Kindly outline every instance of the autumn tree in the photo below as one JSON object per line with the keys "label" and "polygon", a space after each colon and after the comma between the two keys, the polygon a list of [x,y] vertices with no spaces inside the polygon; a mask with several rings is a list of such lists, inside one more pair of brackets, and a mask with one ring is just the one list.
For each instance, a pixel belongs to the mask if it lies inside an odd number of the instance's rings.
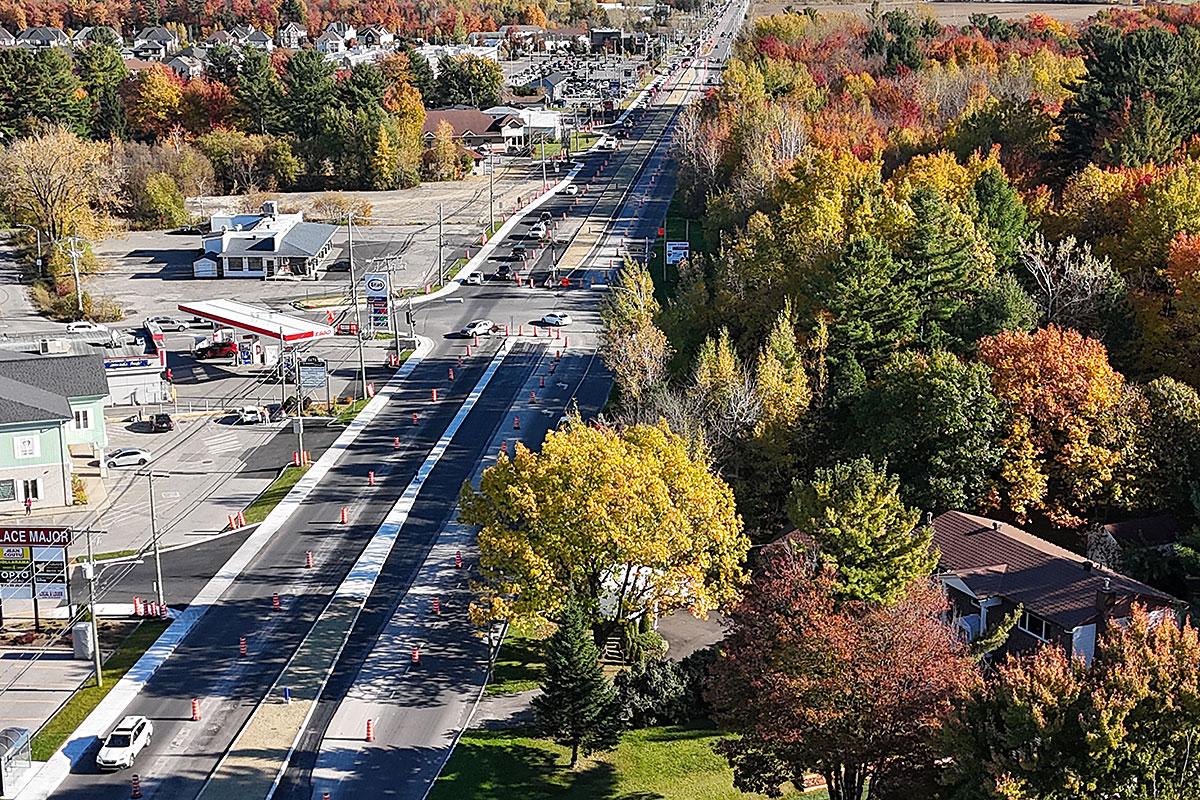
{"label": "autumn tree", "polygon": [[1104,345],[1077,332],[1052,325],[1031,334],[1013,332],[985,338],[979,344],[979,358],[991,368],[993,390],[1006,413],[1002,441],[1006,455],[1000,474],[1005,505],[1019,515],[1042,510],[1061,525],[1078,525],[1089,506],[1109,497],[1114,487],[1114,472],[1122,456],[1107,438],[1122,396],[1123,377],[1110,366]]}
{"label": "autumn tree", "polygon": [[178,76],[164,65],[158,64],[142,71],[129,83],[125,101],[126,111],[131,131],[147,139],[160,139],[173,127],[179,123],[183,96],[182,82]]}
{"label": "autumn tree", "polygon": [[664,379],[672,348],[655,322],[661,308],[655,298],[653,281],[647,268],[639,262],[627,261],[619,273],[616,285],[608,292],[601,307],[601,317],[604,327],[601,355],[621,391],[624,402],[636,408],[642,402],[644,395]]}
{"label": "autumn tree", "polygon": [[446,120],[442,120],[437,126],[432,140],[422,155],[422,173],[425,180],[436,181],[459,180],[465,173],[461,148],[455,138],[452,125]]}
{"label": "autumn tree", "polygon": [[87,238],[97,232],[101,212],[116,205],[117,178],[106,145],[82,141],[70,131],[62,128],[52,128],[33,136],[18,140],[0,152],[0,199],[12,221],[34,226],[51,242],[76,232]]}
{"label": "autumn tree", "polygon": [[776,796],[787,781],[803,786],[803,775],[811,771],[824,777],[831,800],[860,800],[870,787],[870,797],[891,796],[919,788],[935,770],[934,740],[951,708],[978,684],[976,671],[965,644],[938,618],[947,605],[941,592],[922,579],[911,584],[890,604],[839,602],[834,580],[828,572],[814,575],[802,560],[783,553],[769,559],[730,616],[730,631],[711,674],[709,693],[718,721],[737,737],[723,740],[719,747],[733,768],[736,788]]}
{"label": "autumn tree", "polygon": [[479,527],[480,573],[473,613],[477,620],[555,617],[570,597],[583,601],[601,641],[623,620],[635,619],[651,609],[661,615],[683,606],[701,616],[732,601],[743,575],[741,565],[748,548],[729,488],[683,439],[661,426],[638,425],[621,430],[587,426],[576,420],[548,434],[539,454],[519,445],[511,457],[502,453],[495,465],[485,470],[477,492],[468,483],[462,488],[460,520]]}
{"label": "autumn tree", "polygon": [[898,479],[866,458],[859,458],[827,469],[819,469],[811,481],[796,481],[788,500],[789,517],[798,532],[811,539],[817,549],[819,559],[833,571],[835,591],[840,599],[889,603],[902,596],[909,584],[932,573],[938,555],[931,547],[933,530],[920,524],[920,511],[906,506],[901,499]]}
{"label": "autumn tree", "polygon": [[856,400],[853,411],[861,450],[886,463],[899,475],[902,495],[908,502],[929,511],[977,507],[989,494],[1005,456],[999,444],[1003,423],[1000,406],[993,393],[987,368],[940,350],[927,355],[909,351],[895,355],[878,373]]}
{"label": "autumn tree", "polygon": [[611,682],[604,674],[599,662],[600,654],[588,627],[587,614],[577,604],[568,603],[558,615],[556,631],[546,640],[543,650],[545,670],[540,693],[533,698],[532,705],[535,723],[540,733],[569,748],[571,752],[568,767],[575,768],[581,751],[586,756],[594,752],[612,749],[618,742],[621,729],[620,711],[616,692]]}
{"label": "autumn tree", "polygon": [[989,798],[1084,800],[1100,797],[1189,798],[1200,781],[1200,766],[1193,754],[1200,731],[1200,638],[1191,624],[1177,625],[1172,618],[1157,620],[1136,608],[1128,625],[1105,625],[1091,666],[1053,645],[1036,649],[1032,655],[1000,664],[994,680],[959,706],[946,725],[941,748],[945,755],[952,796],[961,800],[985,800]]}

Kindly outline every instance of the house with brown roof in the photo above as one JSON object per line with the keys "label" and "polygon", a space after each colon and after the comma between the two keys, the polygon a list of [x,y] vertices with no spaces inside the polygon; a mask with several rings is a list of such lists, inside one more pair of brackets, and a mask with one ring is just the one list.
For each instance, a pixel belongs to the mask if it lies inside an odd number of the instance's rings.
{"label": "house with brown roof", "polygon": [[1128,618],[1135,604],[1144,607],[1155,617],[1173,620],[1182,603],[1176,598],[1004,522],[952,510],[932,520],[934,546],[938,549],[938,578],[947,591],[954,613],[954,623],[968,640],[977,638],[1019,606],[1023,613],[1000,652],[1021,653],[1046,643],[1057,645],[1090,662],[1098,636],[1107,626]]}
{"label": "house with brown roof", "polygon": [[[477,109],[454,108],[448,109],[427,111],[422,135],[427,142],[433,139],[437,130],[443,121],[449,123],[454,133],[454,139],[469,148],[484,148],[490,146],[505,146],[505,128],[514,125],[513,118],[505,116],[497,118]],[[515,125],[523,129],[523,124],[520,119],[516,119]]]}

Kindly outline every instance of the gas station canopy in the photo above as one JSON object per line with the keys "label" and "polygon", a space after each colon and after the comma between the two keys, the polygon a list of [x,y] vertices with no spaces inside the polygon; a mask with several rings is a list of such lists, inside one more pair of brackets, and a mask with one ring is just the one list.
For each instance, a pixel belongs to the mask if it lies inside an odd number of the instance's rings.
{"label": "gas station canopy", "polygon": [[219,299],[178,304],[179,311],[215,322],[219,326],[229,327],[269,338],[279,339],[286,344],[327,337],[334,335],[333,327],[229,299]]}

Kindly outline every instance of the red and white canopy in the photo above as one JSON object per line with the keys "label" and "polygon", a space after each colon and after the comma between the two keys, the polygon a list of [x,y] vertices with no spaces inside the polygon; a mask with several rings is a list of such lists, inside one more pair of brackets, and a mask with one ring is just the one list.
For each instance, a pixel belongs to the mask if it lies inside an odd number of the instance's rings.
{"label": "red and white canopy", "polygon": [[178,304],[178,310],[211,321],[220,326],[234,328],[265,337],[278,339],[285,343],[297,342],[333,336],[335,330],[330,326],[229,299],[221,299]]}

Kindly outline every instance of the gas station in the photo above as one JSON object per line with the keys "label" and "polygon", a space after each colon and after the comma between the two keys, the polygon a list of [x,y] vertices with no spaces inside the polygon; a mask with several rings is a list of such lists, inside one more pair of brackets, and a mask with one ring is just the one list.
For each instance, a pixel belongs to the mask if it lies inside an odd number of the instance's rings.
{"label": "gas station", "polygon": [[214,323],[215,329],[210,342],[234,341],[237,346],[236,365],[270,367],[277,364],[286,349],[297,350],[301,345],[335,335],[334,326],[311,321],[230,299],[219,299],[177,304],[180,311]]}

